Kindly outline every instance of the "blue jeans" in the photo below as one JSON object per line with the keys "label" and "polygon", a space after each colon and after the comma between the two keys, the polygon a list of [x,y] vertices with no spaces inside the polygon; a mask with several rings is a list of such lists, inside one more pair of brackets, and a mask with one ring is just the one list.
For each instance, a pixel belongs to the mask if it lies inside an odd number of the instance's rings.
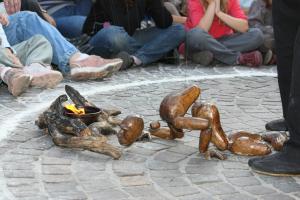
{"label": "blue jeans", "polygon": [[236,33],[216,39],[212,37],[209,33],[204,30],[200,28],[193,28],[187,32],[186,46],[186,53],[189,55],[201,51],[209,50],[213,54],[215,59],[221,62],[229,65],[233,65],[237,63],[237,60],[241,53],[245,52],[252,51],[260,47],[263,43],[264,38],[262,32],[257,28],[250,28],[247,32],[243,33]]}
{"label": "blue jeans", "polygon": [[184,42],[185,38],[185,31],[183,26],[179,24],[175,24],[165,29],[161,29],[154,27],[144,29],[135,31],[134,35],[130,37],[123,27],[115,26],[111,26],[101,29],[97,34],[93,36],[89,42],[95,48],[94,53],[104,57],[109,57],[115,55],[121,51],[125,51],[141,60],[143,64],[148,64],[157,61],[165,55],[170,51],[177,47],[180,43]]}
{"label": "blue jeans", "polygon": [[64,38],[58,31],[58,30],[48,23],[43,20],[35,13],[27,11],[22,11],[24,12],[19,12],[13,15],[9,16],[9,20],[10,22],[8,26],[4,27],[4,30],[7,36],[8,40],[11,45],[15,45],[29,39],[33,36],[37,34],[43,35],[50,43],[53,49],[53,58],[52,63],[56,64],[63,73],[67,73],[70,69],[68,65],[70,57],[78,51],[75,47]]}
{"label": "blue jeans", "polygon": [[65,37],[70,38],[77,37],[81,35],[82,33],[83,26],[87,16],[89,13],[92,6],[92,1],[90,0],[78,0],[74,6],[68,6],[61,9],[57,11],[51,15],[55,20],[57,25],[57,28]]}

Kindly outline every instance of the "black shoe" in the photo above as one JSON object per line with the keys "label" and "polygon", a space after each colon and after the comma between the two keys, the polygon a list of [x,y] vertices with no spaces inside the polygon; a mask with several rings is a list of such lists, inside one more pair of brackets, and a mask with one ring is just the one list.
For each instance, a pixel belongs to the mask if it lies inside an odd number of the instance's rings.
{"label": "black shoe", "polygon": [[[92,46],[88,43],[86,44],[79,47],[78,46],[78,50],[82,53],[91,54],[89,55],[94,54],[94,47]],[[95,55],[97,55],[96,53]]]}
{"label": "black shoe", "polygon": [[248,165],[252,168],[252,170],[258,173],[274,176],[291,176],[300,175],[300,147],[296,147],[290,144],[286,144],[282,152],[279,152],[274,154],[259,158],[255,158],[251,159],[248,161]]}
{"label": "black shoe", "polygon": [[212,63],[213,59],[213,54],[209,51],[199,51],[201,52],[193,53],[191,57],[192,62],[206,66],[207,66]]}
{"label": "black shoe", "polygon": [[130,68],[134,65],[134,61],[133,57],[128,54],[127,52],[123,51],[119,52],[115,57],[116,58],[120,58],[123,62],[121,67],[120,70],[126,70]]}
{"label": "black shoe", "polygon": [[277,119],[279,120],[274,120],[270,122],[268,122],[265,126],[266,130],[273,131],[287,131],[288,129],[288,128],[284,119]]}
{"label": "black shoe", "polygon": [[75,47],[79,48],[83,45],[87,44],[91,37],[90,36],[86,34],[82,34],[81,36],[73,38],[67,39],[70,43],[72,43]]}
{"label": "black shoe", "polygon": [[173,50],[168,53],[167,54],[167,55],[160,59],[159,62],[164,62],[162,63],[170,64],[179,65],[180,63],[180,55],[177,49],[175,49]]}

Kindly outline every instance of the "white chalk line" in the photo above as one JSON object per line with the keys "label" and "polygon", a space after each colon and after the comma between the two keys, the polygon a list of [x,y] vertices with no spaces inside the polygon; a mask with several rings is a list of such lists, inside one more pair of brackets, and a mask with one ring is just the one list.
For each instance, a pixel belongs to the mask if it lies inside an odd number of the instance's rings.
{"label": "white chalk line", "polygon": [[[167,83],[176,82],[181,82],[194,81],[207,80],[224,79],[242,77],[277,77],[277,74],[272,72],[261,72],[250,71],[246,72],[232,74],[210,75],[200,76],[202,75],[195,76],[181,77],[183,76],[172,78],[167,78],[158,80],[154,80],[136,81],[128,83],[105,86],[98,85],[92,89],[90,89],[87,91],[81,91],[81,95],[82,94],[86,96],[90,96],[99,93],[117,90],[123,90],[129,88],[141,86],[145,86],[153,84]],[[53,100],[49,99],[49,102],[41,102],[40,104],[36,104],[32,107],[28,105],[29,108],[25,109],[24,111],[12,116],[14,118],[8,118],[1,123],[0,128],[0,141],[6,138],[11,133],[15,130],[16,126],[12,126],[12,123],[16,125],[18,124],[26,117],[43,110],[46,109]]]}

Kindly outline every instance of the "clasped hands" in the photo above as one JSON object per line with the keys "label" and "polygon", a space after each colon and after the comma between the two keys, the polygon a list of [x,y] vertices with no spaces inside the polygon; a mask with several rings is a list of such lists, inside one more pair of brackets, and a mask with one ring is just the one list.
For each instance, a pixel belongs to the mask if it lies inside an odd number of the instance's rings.
{"label": "clasped hands", "polygon": [[208,2],[209,6],[213,6],[215,11],[215,15],[218,16],[219,16],[219,13],[222,12],[220,8],[221,6],[220,7],[221,1],[222,0],[205,0]]}

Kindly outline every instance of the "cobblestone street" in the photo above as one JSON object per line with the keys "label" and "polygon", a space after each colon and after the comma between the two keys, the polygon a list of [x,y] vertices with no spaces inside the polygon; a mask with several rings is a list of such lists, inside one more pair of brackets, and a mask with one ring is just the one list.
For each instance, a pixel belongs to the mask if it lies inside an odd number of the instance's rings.
{"label": "cobblestone street", "polygon": [[101,82],[74,82],[67,80],[52,90],[31,89],[19,98],[12,97],[5,86],[0,86],[0,200],[29,199],[36,200],[51,199],[55,200],[66,199],[133,200],[207,200],[211,199],[226,200],[250,200],[254,199],[269,200],[281,200],[300,199],[300,178],[284,177],[271,177],[252,173],[247,164],[249,157],[236,156],[226,152],[228,158],[225,162],[214,159],[207,161],[198,152],[199,131],[187,131],[184,138],[172,141],[154,138],[149,142],[137,142],[130,147],[126,148],[120,146],[115,135],[109,136],[110,143],[122,149],[123,154],[120,160],[114,160],[105,155],[73,149],[63,149],[54,145],[51,138],[34,125],[34,121],[41,112],[48,107],[55,98],[64,93],[64,85],[69,84],[78,90],[88,99],[99,107],[108,108],[117,108],[122,110],[121,118],[131,114],[138,114],[144,117],[146,130],[152,120],[160,120],[158,111],[160,103],[168,93],[179,90],[193,84],[197,85],[202,89],[200,99],[215,103],[219,109],[224,130],[228,134],[241,130],[259,133],[265,133],[265,122],[281,117],[281,107],[275,67],[250,68],[244,67],[203,67],[184,64],[180,66],[157,65],[118,73],[111,78]]}

